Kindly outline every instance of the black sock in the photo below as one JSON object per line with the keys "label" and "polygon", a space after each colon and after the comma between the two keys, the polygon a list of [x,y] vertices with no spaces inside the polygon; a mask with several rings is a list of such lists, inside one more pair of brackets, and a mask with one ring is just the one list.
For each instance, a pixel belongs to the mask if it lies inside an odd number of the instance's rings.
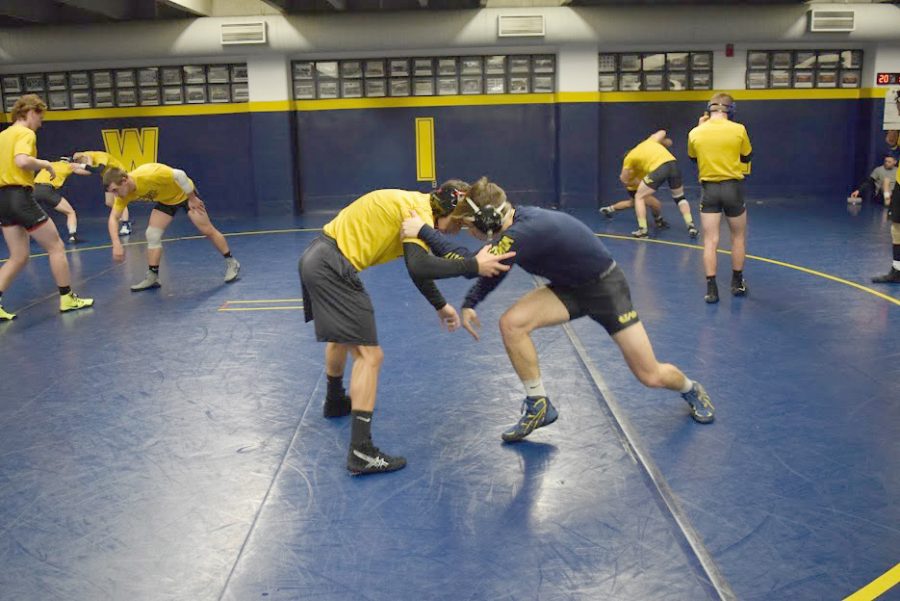
{"label": "black sock", "polygon": [[896,244],[892,245],[893,260],[896,261],[900,261],[900,244]]}
{"label": "black sock", "polygon": [[345,395],[345,390],[343,384],[343,376],[327,376],[327,386],[326,399],[335,401],[342,400]]}
{"label": "black sock", "polygon": [[156,274],[160,273],[159,272],[159,265],[150,265],[149,268],[150,271]]}
{"label": "black sock", "polygon": [[367,443],[371,445],[371,422],[373,413],[366,411],[358,411],[354,410],[352,413],[351,444],[354,446],[360,446]]}
{"label": "black sock", "polygon": [[736,283],[739,283],[743,281],[742,270],[733,270],[732,281]]}
{"label": "black sock", "polygon": [[707,276],[706,279],[708,284],[716,285],[716,276]]}
{"label": "black sock", "polygon": [[232,254],[229,250],[228,252],[223,254],[223,257],[227,259],[228,258],[232,258]]}
{"label": "black sock", "polygon": [[677,196],[673,195],[673,201],[677,204],[684,200],[685,200],[685,196],[683,194],[679,196]]}
{"label": "black sock", "polygon": [[59,287],[58,287],[60,296],[64,296],[68,294],[71,293],[71,287],[69,286],[61,286]]}

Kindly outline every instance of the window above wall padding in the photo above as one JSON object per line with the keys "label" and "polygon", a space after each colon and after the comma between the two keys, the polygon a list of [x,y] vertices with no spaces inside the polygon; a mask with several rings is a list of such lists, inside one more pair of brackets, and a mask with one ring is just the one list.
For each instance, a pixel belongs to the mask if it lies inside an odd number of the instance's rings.
{"label": "window above wall padding", "polygon": [[189,104],[241,103],[249,101],[247,64],[198,64],[174,66],[79,70],[60,72],[0,75],[0,92],[4,109],[7,113],[22,94],[33,93],[40,95],[53,111],[81,109]]}
{"label": "window above wall padding", "polygon": [[293,96],[295,100],[314,100],[319,99],[502,94],[551,93],[555,91],[556,60],[555,55],[479,55],[473,56],[378,58],[339,60],[300,60],[292,62]]}

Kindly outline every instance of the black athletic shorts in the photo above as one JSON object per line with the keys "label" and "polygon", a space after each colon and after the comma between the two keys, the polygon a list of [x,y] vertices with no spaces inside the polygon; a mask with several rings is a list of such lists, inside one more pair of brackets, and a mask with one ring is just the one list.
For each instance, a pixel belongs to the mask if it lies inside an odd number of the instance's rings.
{"label": "black athletic shorts", "polygon": [[571,321],[586,315],[601,325],[611,336],[640,321],[631,301],[629,288],[624,273],[615,263],[606,273],[591,281],[577,286],[568,286],[548,285],[549,289],[553,291],[565,306],[570,316]]}
{"label": "black athletic shorts", "polygon": [[701,181],[702,189],[700,207],[701,213],[725,213],[726,217],[740,217],[746,210],[743,192],[743,180],[726,180],[715,182]]}
{"label": "black athletic shorts", "polygon": [[312,242],[300,258],[299,266],[305,317],[305,322],[314,321],[317,341],[366,346],[378,346],[373,304],[358,276],[358,272],[340,251],[335,240],[323,234]]}
{"label": "black athletic shorts", "polygon": [[169,205],[157,202],[153,208],[174,217],[179,209],[184,209],[185,212],[189,212],[188,201],[186,200],[178,204],[173,205]]}
{"label": "black athletic shorts", "polygon": [[0,188],[0,226],[21,226],[30,232],[49,219],[45,211],[34,199],[32,188],[20,186],[6,186]]}
{"label": "black athletic shorts", "polygon": [[49,184],[35,184],[33,195],[34,200],[45,207],[54,208],[61,202],[62,198],[60,191]]}
{"label": "black athletic shorts", "polygon": [[897,185],[892,196],[890,208],[891,216],[892,223],[900,224],[900,185]]}
{"label": "black athletic shorts", "polygon": [[627,192],[632,201],[633,199],[634,201],[636,194],[636,190],[627,190]]}
{"label": "black athletic shorts", "polygon": [[657,190],[663,183],[668,182],[669,188],[674,189],[683,187],[683,179],[676,161],[672,160],[662,164],[650,173],[645,176],[642,182],[654,190]]}

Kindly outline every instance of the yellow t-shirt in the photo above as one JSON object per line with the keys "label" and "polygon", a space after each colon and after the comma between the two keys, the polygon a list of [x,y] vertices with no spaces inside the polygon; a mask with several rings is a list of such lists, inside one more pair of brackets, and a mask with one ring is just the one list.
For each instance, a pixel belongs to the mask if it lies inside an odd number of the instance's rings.
{"label": "yellow t-shirt", "polygon": [[748,171],[748,164],[741,162],[741,156],[749,157],[753,151],[745,126],[725,119],[712,119],[691,130],[688,137],[688,155],[697,159],[699,176],[700,181],[709,181],[742,180]]}
{"label": "yellow t-shirt", "polygon": [[106,166],[99,175],[104,176],[110,168],[116,168],[126,172],[128,170],[122,162],[107,152],[101,151],[81,151],[81,153],[90,157],[93,165],[96,166],[102,164]]}
{"label": "yellow t-shirt", "polygon": [[652,138],[648,138],[639,144],[626,154],[623,164],[623,169],[630,169],[637,179],[642,179],[661,165],[667,162],[674,161],[675,157],[665,146]]}
{"label": "yellow t-shirt", "polygon": [[73,165],[67,161],[56,161],[51,163],[57,177],[51,179],[48,171],[42,169],[34,178],[34,184],[48,184],[57,189],[61,188],[64,184],[67,177],[73,173]]}
{"label": "yellow t-shirt", "polygon": [[324,233],[336,240],[339,249],[358,271],[396,259],[403,256],[403,242],[414,242],[429,251],[428,245],[417,238],[400,240],[401,222],[414,211],[431,227],[434,223],[429,194],[395,189],[375,190],[364,195],[346,207],[330,222],[323,229]]}
{"label": "yellow t-shirt", "polygon": [[19,168],[14,161],[15,155],[24,154],[36,158],[36,136],[34,131],[17,123],[10,126],[0,133],[0,186],[18,186],[33,187],[34,171]]}
{"label": "yellow t-shirt", "polygon": [[[158,163],[149,163],[139,166],[127,175],[134,180],[136,186],[134,191],[126,197],[115,197],[114,208],[117,212],[124,210],[129,203],[135,201],[157,202],[166,205],[177,205],[188,199],[188,194],[179,186],[174,177],[174,169],[168,166]],[[193,181],[188,179],[193,188]]]}

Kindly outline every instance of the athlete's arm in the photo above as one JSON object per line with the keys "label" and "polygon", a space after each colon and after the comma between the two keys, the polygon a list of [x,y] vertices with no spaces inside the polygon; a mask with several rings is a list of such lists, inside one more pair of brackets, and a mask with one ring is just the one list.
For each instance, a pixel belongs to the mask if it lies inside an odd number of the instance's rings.
{"label": "athlete's arm", "polygon": [[425,242],[432,251],[434,255],[449,259],[466,259],[475,257],[475,253],[466,247],[455,247],[448,237],[429,225],[425,224],[421,228],[416,236]]}
{"label": "athlete's arm", "polygon": [[747,133],[745,127],[742,133],[742,137],[740,153],[740,159],[742,163],[750,163],[752,159],[752,147]]}
{"label": "athlete's arm", "polygon": [[403,243],[404,255],[409,274],[414,279],[427,280],[442,279],[451,277],[466,276],[475,277],[478,273],[478,262],[475,256],[464,259],[436,257],[417,244],[411,242]]}
{"label": "athlete's arm", "polygon": [[35,158],[23,153],[15,154],[14,161],[15,165],[20,169],[38,172],[41,170],[46,170],[50,175],[51,179],[55,178],[55,171],[50,161]]}
{"label": "athlete's arm", "polygon": [[[495,277],[482,277],[471,287],[466,296],[462,306],[463,309],[473,309],[489,295],[500,283],[505,277],[508,271],[501,273]],[[517,247],[516,240],[505,234],[497,244],[491,247],[491,252],[500,256],[506,256],[510,253],[501,254],[501,249],[499,244],[503,242],[503,249],[510,251],[514,254]],[[510,257],[503,260],[504,265],[511,268],[515,261],[514,257]]]}
{"label": "athlete's arm", "polygon": [[634,175],[631,169],[626,167],[623,167],[619,178],[621,182],[627,186],[631,183],[634,178]]}
{"label": "athlete's arm", "polygon": [[113,260],[121,262],[124,258],[124,248],[119,238],[118,229],[119,231],[119,220],[125,210],[116,207],[115,202],[110,210],[107,225],[112,247]]}

